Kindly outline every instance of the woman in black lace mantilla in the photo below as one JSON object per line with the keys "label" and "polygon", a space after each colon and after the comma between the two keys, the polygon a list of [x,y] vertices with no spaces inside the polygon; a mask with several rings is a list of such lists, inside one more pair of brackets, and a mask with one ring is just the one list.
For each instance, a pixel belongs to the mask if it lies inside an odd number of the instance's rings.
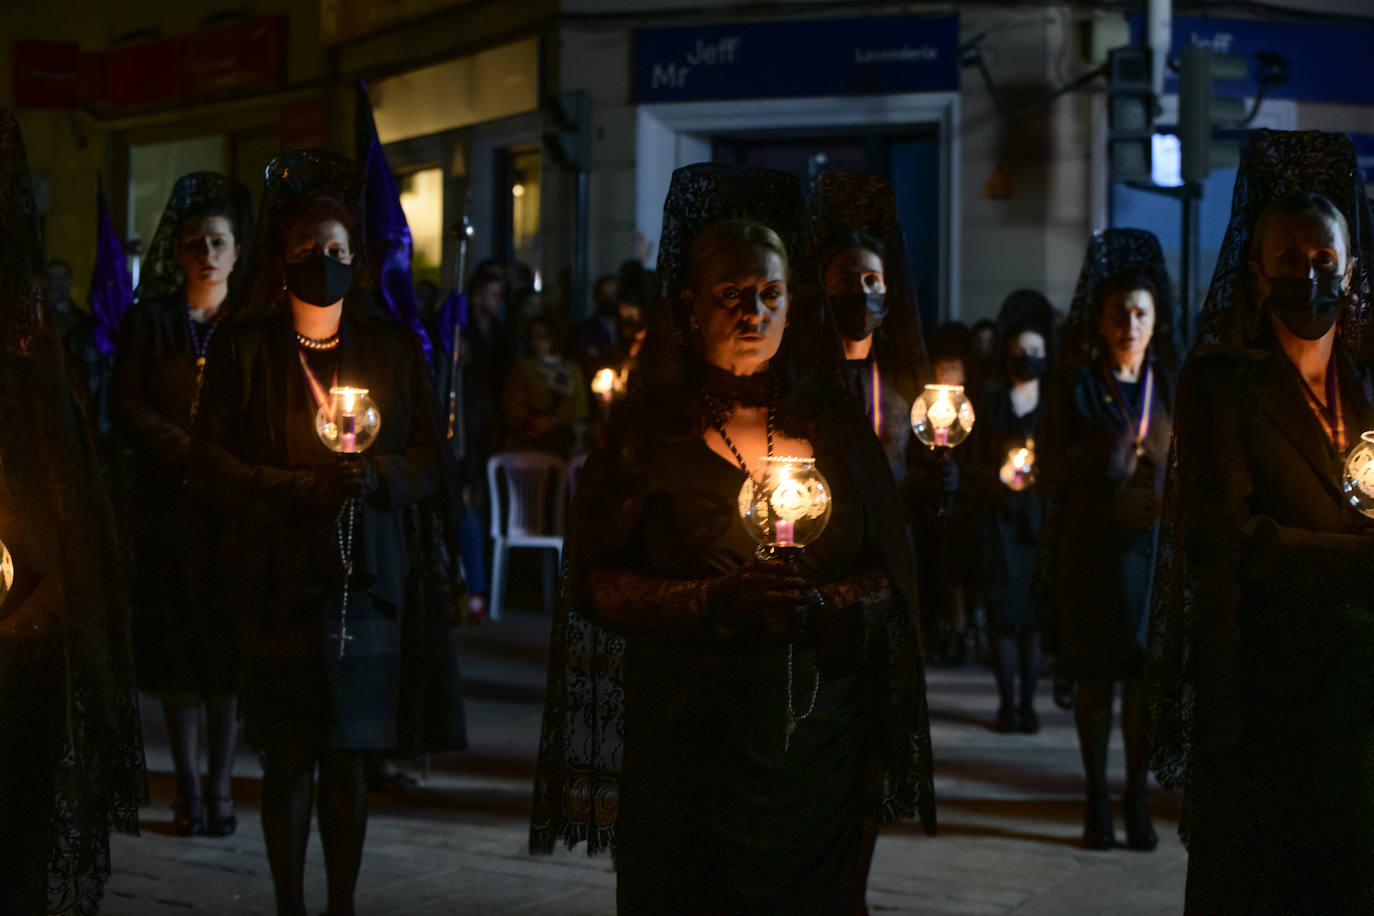
{"label": "woman in black lace mantilla", "polygon": [[[536,852],[586,840],[590,852],[615,847],[621,912],[847,912],[863,898],[863,834],[880,820],[917,815],[934,831],[930,749],[909,545],[885,456],[844,391],[839,344],[820,303],[818,277],[795,177],[775,172],[700,165],[677,170],[667,199],[659,266],[666,294],[655,309],[638,384],[613,417],[607,446],[592,454],[578,489],[568,541],[567,612],[556,618],[530,842]],[[754,559],[754,544],[738,517],[738,494],[748,469],[768,453],[813,455],[835,491],[831,522],[794,567]]]}
{"label": "woman in black lace mantilla", "polygon": [[907,455],[912,436],[909,410],[928,374],[918,306],[903,234],[896,213],[896,198],[889,182],[876,175],[853,172],[828,172],[817,177],[810,188],[807,201],[827,299],[844,349],[847,382],[868,416],[870,426],[881,441],[899,488],[904,486],[908,474]]}
{"label": "woman in black lace mantilla", "polygon": [[[435,493],[438,475],[432,408],[423,355],[412,330],[381,327],[359,307],[354,264],[366,264],[356,220],[363,175],[352,161],[317,149],[284,154],[269,164],[261,219],[255,236],[253,293],[234,326],[214,341],[197,418],[192,474],[228,510],[220,562],[229,578],[241,665],[240,690],[247,739],[263,755],[263,830],[279,914],[305,913],[303,874],[312,808],[318,809],[331,915],[351,916],[367,818],[364,754],[397,745],[403,611],[418,563],[409,543],[405,510]],[[316,415],[333,385],[366,387],[382,418],[376,439],[364,453],[345,458],[328,449],[316,435]]]}
{"label": "woman in black lace mantilla", "polygon": [[1374,599],[1374,525],[1342,498],[1342,456],[1349,443],[1374,426],[1370,380],[1370,269],[1374,248],[1369,211],[1352,144],[1341,134],[1258,131],[1247,135],[1235,187],[1232,214],[1203,313],[1202,335],[1180,377],[1151,625],[1150,659],[1153,766],[1162,783],[1185,790],[1182,832],[1190,852],[1186,908],[1195,913],[1346,913],[1374,911],[1374,719]]}
{"label": "woman in black lace mantilla", "polygon": [[[237,727],[236,676],[232,621],[212,565],[220,524],[217,511],[205,500],[188,499],[185,485],[192,423],[211,340],[227,322],[241,284],[251,222],[251,201],[244,185],[216,172],[195,172],[177,180],[144,261],[136,303],[124,315],[111,376],[111,415],[130,453],[131,486],[123,507],[132,572],[133,634],[139,687],[161,696],[177,779],[174,830],[181,835],[233,833],[237,823],[231,793]],[[199,772],[201,706],[205,709],[210,801],[208,821]]]}
{"label": "woman in black lace mantilla", "polygon": [[18,125],[11,112],[0,110],[0,416],[0,533],[13,566],[0,572],[0,722],[4,722],[0,769],[0,912],[8,914],[94,914],[110,872],[109,834],[113,830],[138,833],[137,806],[146,795],[141,736],[134,702],[123,572],[117,557],[111,513],[103,489],[95,452],[74,393],[63,370],[48,297],[39,223]]}
{"label": "woman in black lace mantilla", "polygon": [[1144,659],[1150,591],[1173,408],[1173,297],[1158,239],[1142,229],[1110,229],[1094,234],[1087,251],[1064,334],[1064,364],[1048,400],[1044,433],[1037,450],[1040,479],[1047,492],[1046,542],[1054,613],[1044,622],[1059,676],[1076,681],[1074,715],[1087,785],[1083,842],[1089,849],[1109,849],[1115,843],[1106,768],[1115,684],[1121,682],[1121,726],[1126,755],[1126,790],[1123,802],[1128,847],[1151,850],[1158,844],[1148,811],[1148,746],[1146,738]]}
{"label": "woman in black lace mantilla", "polygon": [[1036,290],[1017,290],[1006,297],[997,316],[996,366],[1001,384],[987,388],[977,408],[977,421],[968,443],[967,500],[980,525],[980,564],[999,701],[995,722],[998,731],[1036,733],[1040,727],[1034,704],[1042,662],[1039,623],[1031,586],[1038,560],[1038,543],[1043,521],[1042,493],[1034,478],[1003,478],[1002,471],[1010,457],[1024,448],[1034,453],[1045,415],[1044,376],[1055,361],[1054,317],[1051,303]]}

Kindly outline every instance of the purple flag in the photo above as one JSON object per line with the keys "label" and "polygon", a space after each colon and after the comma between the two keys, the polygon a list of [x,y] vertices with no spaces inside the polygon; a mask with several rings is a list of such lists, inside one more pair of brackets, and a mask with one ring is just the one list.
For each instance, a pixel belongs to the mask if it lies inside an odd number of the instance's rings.
{"label": "purple flag", "polygon": [[113,355],[123,317],[133,300],[133,287],[124,252],[114,228],[102,191],[98,186],[98,215],[96,260],[92,276],[89,299],[95,323],[93,334],[97,348],[106,359]]}
{"label": "purple flag", "polygon": [[437,310],[433,329],[435,334],[434,345],[445,354],[451,359],[455,328],[466,328],[468,321],[468,301],[466,293],[453,290]]}
{"label": "purple flag", "polygon": [[396,188],[377,135],[365,84],[360,81],[359,125],[366,180],[363,196],[364,232],[371,269],[377,280],[379,299],[395,321],[414,330],[420,338],[427,359],[432,363],[434,358],[428,336],[424,330],[415,294],[411,268],[413,240]]}

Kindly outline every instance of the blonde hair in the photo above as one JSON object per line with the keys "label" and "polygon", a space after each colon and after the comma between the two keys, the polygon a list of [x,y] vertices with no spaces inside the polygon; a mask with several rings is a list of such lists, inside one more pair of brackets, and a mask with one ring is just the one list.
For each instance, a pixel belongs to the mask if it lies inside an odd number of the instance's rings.
{"label": "blonde hair", "polygon": [[777,254],[782,263],[785,278],[790,282],[791,278],[790,265],[786,246],[777,232],[763,223],[746,219],[728,219],[707,226],[696,235],[688,249],[686,280],[689,288],[695,288],[698,278],[699,266],[710,256],[720,250],[749,246],[758,246]]}

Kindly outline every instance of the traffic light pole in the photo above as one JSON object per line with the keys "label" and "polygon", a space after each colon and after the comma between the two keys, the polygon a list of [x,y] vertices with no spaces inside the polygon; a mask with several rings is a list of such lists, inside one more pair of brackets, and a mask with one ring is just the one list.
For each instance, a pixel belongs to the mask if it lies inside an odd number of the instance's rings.
{"label": "traffic light pole", "polygon": [[1200,249],[1200,206],[1202,191],[1200,183],[1190,181],[1180,188],[1181,215],[1180,258],[1180,280],[1179,284],[1180,312],[1184,320],[1182,335],[1185,350],[1191,347],[1198,324],[1202,304],[1198,297]]}

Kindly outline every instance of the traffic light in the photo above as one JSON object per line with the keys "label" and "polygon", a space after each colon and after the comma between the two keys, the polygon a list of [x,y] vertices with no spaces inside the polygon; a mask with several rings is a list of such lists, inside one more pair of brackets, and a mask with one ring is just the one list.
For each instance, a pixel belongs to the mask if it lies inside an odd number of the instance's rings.
{"label": "traffic light", "polygon": [[1179,84],[1178,132],[1180,147],[1182,179],[1189,182],[1200,182],[1206,179],[1212,169],[1236,165],[1240,156],[1236,142],[1218,141],[1213,138],[1213,125],[1226,123],[1237,124],[1246,118],[1245,104],[1242,99],[1213,96],[1214,82],[1244,78],[1248,73],[1245,59],[1237,56],[1218,53],[1205,46],[1191,45],[1182,51]]}
{"label": "traffic light", "polygon": [[1150,181],[1152,172],[1151,142],[1155,100],[1152,89],[1151,54],[1147,47],[1126,46],[1111,50],[1108,55],[1108,146],[1111,177],[1113,181]]}

